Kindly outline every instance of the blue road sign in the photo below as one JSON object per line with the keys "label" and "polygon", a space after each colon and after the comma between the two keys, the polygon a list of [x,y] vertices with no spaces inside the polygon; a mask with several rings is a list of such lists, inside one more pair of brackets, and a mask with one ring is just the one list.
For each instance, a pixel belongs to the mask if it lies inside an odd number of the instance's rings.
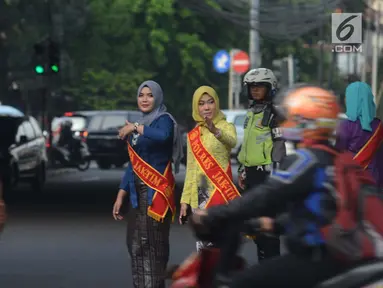
{"label": "blue road sign", "polygon": [[226,73],[230,68],[230,55],[227,51],[223,50],[219,50],[214,56],[213,61],[213,65],[216,72],[221,73]]}

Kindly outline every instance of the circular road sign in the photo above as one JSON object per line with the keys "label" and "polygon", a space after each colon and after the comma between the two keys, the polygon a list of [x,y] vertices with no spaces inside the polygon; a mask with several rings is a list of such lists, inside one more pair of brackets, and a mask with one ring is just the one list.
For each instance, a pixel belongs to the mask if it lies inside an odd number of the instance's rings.
{"label": "circular road sign", "polygon": [[227,51],[223,50],[219,50],[214,56],[213,61],[213,66],[216,72],[221,73],[226,73],[230,68],[230,55]]}
{"label": "circular road sign", "polygon": [[235,53],[233,57],[232,63],[232,67],[235,72],[239,74],[243,74],[243,73],[247,72],[250,66],[250,61],[249,57],[247,53],[243,51],[238,51],[240,52]]}

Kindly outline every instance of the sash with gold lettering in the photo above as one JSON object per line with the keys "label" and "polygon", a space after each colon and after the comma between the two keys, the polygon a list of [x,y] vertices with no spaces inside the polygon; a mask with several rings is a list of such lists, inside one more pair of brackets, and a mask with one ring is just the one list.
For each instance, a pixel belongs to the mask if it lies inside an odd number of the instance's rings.
{"label": "sash with gold lettering", "polygon": [[209,199],[205,207],[206,208],[216,205],[226,204],[230,201],[240,196],[240,194],[233,182],[231,172],[231,167],[230,162],[226,172],[217,161],[207,150],[203,145],[200,136],[200,127],[197,127],[188,133],[188,138],[190,145],[191,150],[199,166],[215,187],[215,189],[211,194]]}
{"label": "sash with gold lettering", "polygon": [[155,190],[155,193],[152,200],[152,204],[148,208],[148,215],[157,221],[161,222],[164,220],[169,208],[174,218],[175,212],[175,205],[174,194],[175,180],[172,171],[171,161],[166,168],[164,174],[162,174],[155,169],[142,159],[134,150],[128,142],[128,151],[130,159],[131,164],[134,172],[147,186]]}
{"label": "sash with gold lettering", "polygon": [[364,146],[361,149],[354,157],[354,161],[355,159],[365,170],[371,162],[375,154],[383,143],[383,127],[382,123],[380,123],[374,133]]}

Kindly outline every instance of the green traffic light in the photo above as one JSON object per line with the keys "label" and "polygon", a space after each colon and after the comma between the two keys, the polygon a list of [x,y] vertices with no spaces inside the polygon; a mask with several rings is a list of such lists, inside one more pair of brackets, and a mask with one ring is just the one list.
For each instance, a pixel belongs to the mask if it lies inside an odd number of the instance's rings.
{"label": "green traffic light", "polygon": [[41,74],[44,73],[44,69],[43,66],[39,65],[38,65],[36,66],[35,67],[35,71],[37,74]]}
{"label": "green traffic light", "polygon": [[57,65],[53,65],[52,64],[51,69],[53,72],[58,72],[59,71],[59,67]]}

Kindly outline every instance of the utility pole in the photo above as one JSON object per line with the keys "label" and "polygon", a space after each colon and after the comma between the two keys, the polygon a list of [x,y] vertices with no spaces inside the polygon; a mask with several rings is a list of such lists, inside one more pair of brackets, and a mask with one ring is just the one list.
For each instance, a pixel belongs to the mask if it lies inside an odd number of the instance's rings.
{"label": "utility pole", "polygon": [[380,18],[381,14],[380,13],[381,8],[381,4],[382,3],[378,2],[378,8],[374,15],[376,31],[375,32],[375,42],[373,47],[372,68],[372,80],[371,82],[372,90],[374,97],[375,104],[377,104],[376,101],[376,97],[378,81],[377,76],[378,76],[379,46],[380,26]]}
{"label": "utility pole", "polygon": [[354,75],[358,75],[358,53],[354,53],[353,58],[354,65],[353,63],[353,65]]}
{"label": "utility pole", "polygon": [[351,53],[348,53],[347,56],[347,74],[348,76],[351,75],[351,70],[352,72],[351,67],[352,69],[351,62]]}
{"label": "utility pole", "polygon": [[[318,80],[320,87],[323,83],[323,79],[324,61],[324,40],[320,40],[319,43],[320,47],[319,52],[319,57],[318,74]],[[319,36],[320,34],[320,39],[323,39],[323,26],[321,26],[320,29]]]}
{"label": "utility pole", "polygon": [[10,24],[10,17],[7,17],[9,12],[9,8],[5,1],[0,1],[0,59],[0,99],[4,104],[9,100],[8,95],[9,91],[8,90],[8,59],[10,51],[9,46],[7,43],[9,35],[7,34]]}
{"label": "utility pole", "polygon": [[[366,21],[365,37],[364,41],[363,58],[363,68],[362,72],[361,79],[362,82],[366,82],[367,78],[367,69],[369,65],[368,64],[368,57],[370,50],[371,26],[372,22],[370,16],[371,18],[371,13],[368,13]],[[370,7],[370,3],[368,3],[372,1],[367,1],[368,6]]]}
{"label": "utility pole", "polygon": [[289,86],[292,86],[294,83],[294,58],[292,54],[289,54],[286,60],[287,60],[288,74],[288,82]]}
{"label": "utility pole", "polygon": [[260,40],[259,33],[259,14],[260,0],[250,0],[250,27],[249,44],[250,64],[250,68],[253,69],[261,66]]}
{"label": "utility pole", "polygon": [[331,56],[331,66],[329,70],[328,88],[328,89],[332,90],[333,82],[334,71],[337,69],[337,56],[338,56],[336,52],[333,52]]}
{"label": "utility pole", "polygon": [[[320,86],[322,86],[323,82],[323,78],[324,62],[324,46],[325,42],[324,35],[324,21],[322,21],[319,30],[319,43],[320,47],[319,52],[319,56],[318,75],[318,81]],[[324,7],[323,0],[321,0],[321,2],[323,10],[325,10]]]}
{"label": "utility pole", "polygon": [[[50,113],[49,113],[51,106],[51,81],[52,83],[51,73],[46,74],[48,75],[44,75],[45,80],[43,92],[42,98],[43,97],[41,105],[42,115],[42,121],[41,125],[43,130],[48,130],[48,132],[52,132],[50,130]],[[49,30],[48,43],[53,40],[52,39],[53,31],[52,6],[51,0],[46,0],[47,17],[47,21],[49,26]],[[45,53],[49,53],[47,49],[46,48]],[[48,55],[46,55],[46,58],[48,58]],[[48,67],[45,68],[48,70]],[[48,134],[51,135],[51,133]]]}
{"label": "utility pole", "polygon": [[230,61],[229,78],[228,96],[228,109],[231,110],[233,109],[233,102],[234,96],[233,98],[234,91],[233,87],[234,77],[234,72],[232,66],[232,61],[234,53],[234,49],[231,49],[230,52]]}

